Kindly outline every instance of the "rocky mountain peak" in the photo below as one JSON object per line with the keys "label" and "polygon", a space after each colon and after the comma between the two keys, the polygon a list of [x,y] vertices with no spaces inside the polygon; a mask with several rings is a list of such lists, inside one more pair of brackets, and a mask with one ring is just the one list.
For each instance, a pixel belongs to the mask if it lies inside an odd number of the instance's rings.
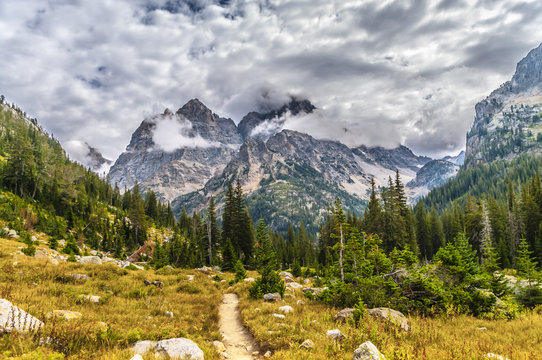
{"label": "rocky mountain peak", "polygon": [[511,82],[512,88],[515,92],[523,91],[534,86],[538,86],[542,81],[542,43],[538,47],[530,51],[527,56],[520,61],[517,65],[516,70]]}
{"label": "rocky mountain peak", "polygon": [[312,113],[316,108],[309,100],[303,99],[302,100],[292,97],[288,103],[279,108],[265,113],[255,112],[250,112],[242,119],[238,125],[238,128],[243,138],[256,137],[264,140],[281,131],[285,121],[283,117],[285,114],[289,113],[294,116],[304,113]]}
{"label": "rocky mountain peak", "polygon": [[215,114],[200,101],[200,100],[196,98],[189,101],[175,113],[182,115],[188,119],[192,121],[197,121],[209,123],[214,121],[219,117]]}

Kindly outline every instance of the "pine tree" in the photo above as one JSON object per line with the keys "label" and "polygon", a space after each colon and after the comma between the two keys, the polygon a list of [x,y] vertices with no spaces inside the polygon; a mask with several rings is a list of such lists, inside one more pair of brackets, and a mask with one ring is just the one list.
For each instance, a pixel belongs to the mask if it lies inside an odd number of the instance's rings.
{"label": "pine tree", "polygon": [[215,202],[213,197],[211,197],[209,204],[207,215],[206,226],[207,249],[209,265],[213,265],[214,261],[213,259],[216,255],[216,248],[218,247],[219,231],[217,223],[216,213],[215,206]]}
{"label": "pine tree", "polygon": [[234,248],[230,239],[228,237],[225,241],[225,242],[222,254],[222,264],[221,269],[224,271],[232,271],[237,260],[237,256]]}
{"label": "pine tree", "polygon": [[376,191],[374,178],[371,178],[371,193],[370,197],[369,202],[365,211],[363,221],[365,229],[367,233],[373,233],[377,234],[382,235],[382,208],[379,200],[376,195]]}
{"label": "pine tree", "polygon": [[415,209],[416,225],[416,235],[421,258],[426,260],[426,261],[431,259],[433,251],[432,249],[432,245],[430,241],[427,220],[427,216],[425,211],[425,207],[423,201],[419,200],[417,204]]}
{"label": "pine tree", "polygon": [[144,202],[139,192],[139,186],[137,181],[132,190],[131,201],[129,212],[129,216],[132,226],[134,236],[135,244],[138,245],[142,245],[146,238],[147,221],[146,218],[144,206]]}
{"label": "pine tree", "polygon": [[529,245],[525,238],[521,238],[518,249],[516,260],[516,268],[520,274],[525,275],[530,279],[531,279],[534,273],[537,265],[535,261],[533,261],[531,257],[532,253],[529,249]]}
{"label": "pine tree", "polygon": [[349,226],[346,220],[340,199],[337,196],[334,206],[333,215],[335,228],[332,237],[338,239],[339,251],[339,267],[340,271],[341,281],[344,281],[344,266],[343,261],[344,253],[344,249],[346,242],[345,234],[349,231]]}

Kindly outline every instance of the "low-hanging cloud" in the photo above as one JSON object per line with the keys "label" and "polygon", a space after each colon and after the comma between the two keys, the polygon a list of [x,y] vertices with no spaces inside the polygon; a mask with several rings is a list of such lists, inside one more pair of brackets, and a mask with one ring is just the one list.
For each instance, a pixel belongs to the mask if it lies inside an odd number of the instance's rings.
{"label": "low-hanging cloud", "polygon": [[154,143],[156,147],[166,152],[173,152],[178,149],[183,148],[202,148],[217,147],[221,145],[217,142],[204,139],[200,134],[194,134],[192,128],[192,124],[190,121],[179,115],[173,115],[169,116],[162,116],[155,118],[155,125],[152,137]]}
{"label": "low-hanging cloud", "polygon": [[[434,156],[460,151],[474,115],[474,104],[511,77],[518,61],[542,41],[542,3],[538,1],[424,0],[323,0],[301,1],[279,0],[108,0],[80,1],[1,0],[0,5],[0,47],[2,54],[0,73],[0,92],[33,116],[65,146],[70,139],[84,139],[110,159],[115,159],[124,149],[135,129],[157,106],[177,108],[196,96],[217,114],[238,121],[249,111],[267,111],[280,106],[293,95],[309,99],[319,109],[316,113],[301,120],[285,122],[288,126],[315,136],[340,140],[352,146],[361,144],[391,146],[406,144],[418,153]],[[198,146],[207,142],[180,135],[170,140],[165,132],[158,142],[169,150],[183,142]]]}

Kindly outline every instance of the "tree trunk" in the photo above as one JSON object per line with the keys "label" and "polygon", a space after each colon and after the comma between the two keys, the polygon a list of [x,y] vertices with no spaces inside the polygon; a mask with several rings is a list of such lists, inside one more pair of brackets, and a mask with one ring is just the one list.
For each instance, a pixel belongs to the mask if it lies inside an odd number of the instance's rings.
{"label": "tree trunk", "polygon": [[339,263],[341,274],[341,281],[345,282],[344,281],[344,277],[343,260],[343,249],[344,245],[343,238],[343,231],[342,222],[340,225],[340,252]]}

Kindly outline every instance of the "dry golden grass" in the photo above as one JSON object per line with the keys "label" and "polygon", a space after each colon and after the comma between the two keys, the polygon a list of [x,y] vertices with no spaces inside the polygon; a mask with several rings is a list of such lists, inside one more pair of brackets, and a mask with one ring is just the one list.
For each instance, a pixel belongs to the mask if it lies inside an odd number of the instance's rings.
{"label": "dry golden grass", "polygon": [[[305,298],[300,290],[295,293],[296,298],[285,297],[284,302],[274,303],[267,303],[249,298],[246,284],[237,284],[235,290],[240,296],[241,315],[244,323],[263,346],[276,350],[271,359],[348,359],[352,359],[352,353],[362,343],[369,340],[373,342],[389,360],[414,359],[448,360],[453,359],[482,359],[488,353],[499,354],[513,360],[533,360],[542,359],[542,315],[531,312],[518,319],[511,321],[488,321],[465,316],[437,319],[417,317],[409,318],[413,329],[409,334],[402,331],[392,324],[383,322],[366,316],[357,328],[353,323],[339,324],[334,321],[335,314],[341,309],[333,309]],[[339,344],[326,337],[326,330],[339,329],[347,338]],[[294,313],[286,314],[284,319],[273,318],[273,313],[279,313],[278,308],[287,304],[294,308]],[[312,350],[299,349],[299,345],[306,339],[310,339],[316,344]],[[297,300],[303,300],[306,305],[296,305]],[[488,330],[478,330],[484,327]]]}
{"label": "dry golden grass", "polygon": [[[17,306],[46,322],[43,332],[34,338],[13,334],[0,337],[0,358],[33,359],[53,359],[64,358],[60,354],[66,354],[68,359],[129,359],[133,355],[129,349],[133,343],[139,340],[156,340],[177,337],[185,337],[195,341],[204,352],[206,359],[219,359],[211,342],[221,338],[218,327],[218,310],[224,285],[197,271],[171,269],[131,271],[119,268],[112,264],[98,265],[86,265],[66,262],[54,265],[45,260],[40,260],[22,255],[11,254],[25,244],[0,238],[0,297],[8,300]],[[58,309],[76,311],[83,315],[81,319],[68,321],[45,321],[45,314]],[[80,295],[99,295],[102,302],[95,304],[81,301]],[[154,286],[144,286],[143,279],[163,281],[164,287],[159,291]],[[70,275],[75,273],[86,274],[90,279],[85,282],[75,282]],[[37,346],[39,339],[48,336],[54,339],[53,343],[45,346]],[[187,273],[195,275],[194,281],[188,281]],[[173,312],[174,318],[166,317],[165,311]]]}

